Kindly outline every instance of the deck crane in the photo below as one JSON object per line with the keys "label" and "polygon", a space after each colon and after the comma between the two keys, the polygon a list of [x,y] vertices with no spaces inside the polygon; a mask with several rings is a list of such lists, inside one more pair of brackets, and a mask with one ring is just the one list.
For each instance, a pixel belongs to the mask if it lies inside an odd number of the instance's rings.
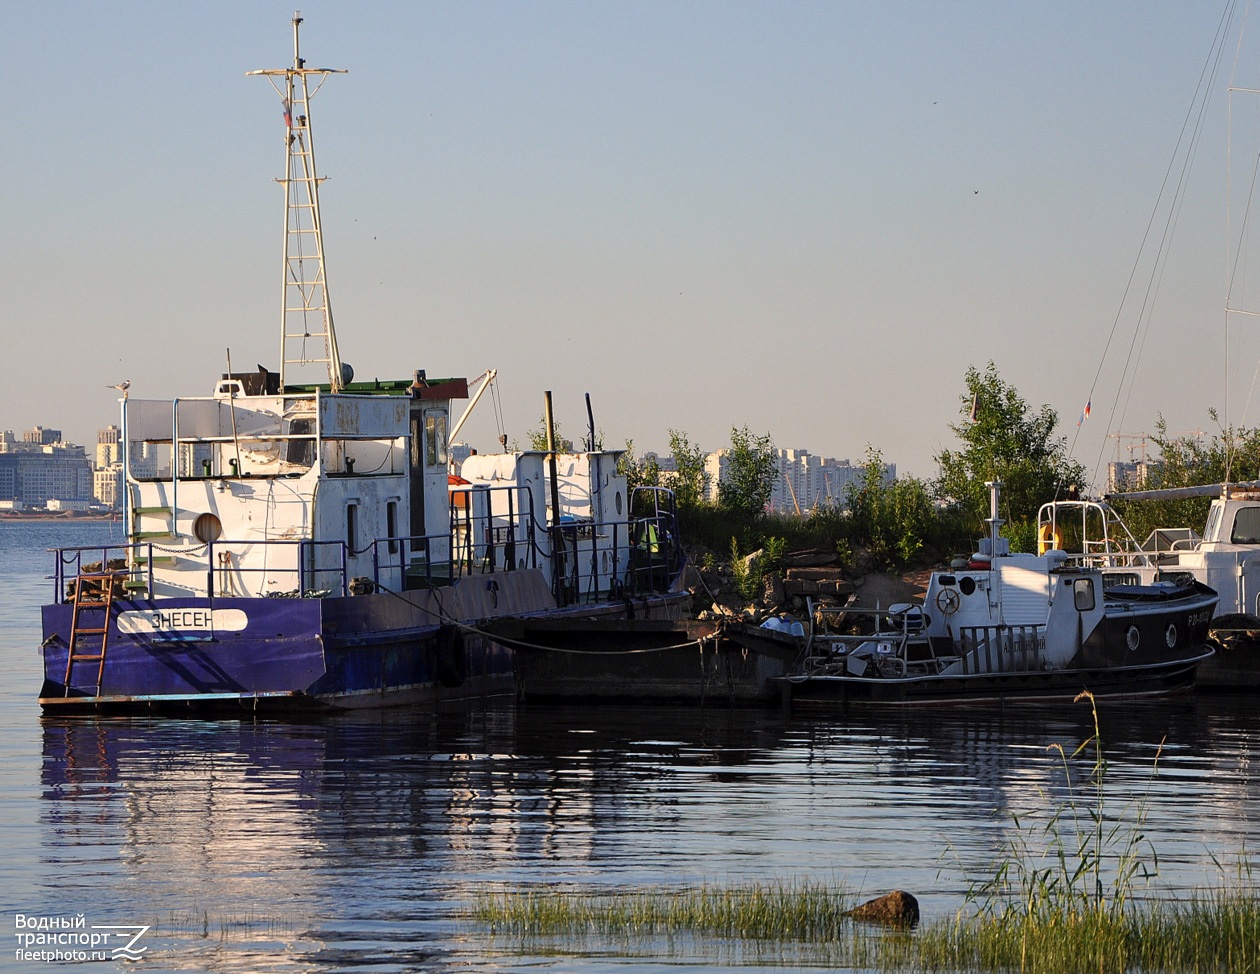
{"label": "deck crane", "polygon": [[[472,396],[467,406],[450,431],[448,438],[449,442],[454,442],[463,426],[485,392],[490,388],[497,378],[497,370],[492,368],[487,370],[471,382],[475,383],[482,382],[480,386]],[[506,436],[500,432],[500,442],[505,445]]]}

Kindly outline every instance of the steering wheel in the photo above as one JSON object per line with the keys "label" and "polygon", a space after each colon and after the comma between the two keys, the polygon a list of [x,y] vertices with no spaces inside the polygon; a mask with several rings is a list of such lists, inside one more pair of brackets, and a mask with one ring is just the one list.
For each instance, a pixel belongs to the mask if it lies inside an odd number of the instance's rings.
{"label": "steering wheel", "polygon": [[958,592],[952,588],[942,588],[936,597],[936,604],[940,611],[946,615],[951,615],[959,609],[961,602],[961,598]]}

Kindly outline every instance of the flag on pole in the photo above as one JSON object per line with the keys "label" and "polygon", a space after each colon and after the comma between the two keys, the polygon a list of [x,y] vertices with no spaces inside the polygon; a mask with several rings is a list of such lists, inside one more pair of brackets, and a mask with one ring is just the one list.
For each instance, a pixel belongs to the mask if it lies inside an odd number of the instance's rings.
{"label": "flag on pole", "polygon": [[970,421],[974,422],[978,420],[979,407],[978,398],[978,393],[973,394],[973,399],[969,416]]}
{"label": "flag on pole", "polygon": [[1092,399],[1087,401],[1087,403],[1083,410],[1081,417],[1078,420],[1077,426],[1080,427],[1085,420],[1088,419],[1091,413]]}
{"label": "flag on pole", "polygon": [[286,127],[291,129],[292,125],[291,107],[289,102],[286,98],[283,102],[283,116]]}

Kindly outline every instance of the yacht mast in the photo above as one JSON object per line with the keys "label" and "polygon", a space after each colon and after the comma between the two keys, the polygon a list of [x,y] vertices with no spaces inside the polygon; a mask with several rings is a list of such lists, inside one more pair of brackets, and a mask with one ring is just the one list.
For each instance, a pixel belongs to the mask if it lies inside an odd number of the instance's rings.
{"label": "yacht mast", "polygon": [[[316,171],[309,102],[331,73],[345,73],[344,69],[309,68],[299,53],[299,27],[303,20],[299,10],[292,19],[294,58],[292,68],[255,70],[247,74],[266,76],[283,101],[287,163],[286,176],[276,181],[285,186],[284,281],[283,279],[280,372],[281,387],[299,378],[292,373],[309,366],[324,365],[332,392],[340,391],[348,379],[343,373],[328,296],[318,190],[322,179]],[[277,79],[284,78],[282,91]],[[316,76],[312,89],[310,76]]]}

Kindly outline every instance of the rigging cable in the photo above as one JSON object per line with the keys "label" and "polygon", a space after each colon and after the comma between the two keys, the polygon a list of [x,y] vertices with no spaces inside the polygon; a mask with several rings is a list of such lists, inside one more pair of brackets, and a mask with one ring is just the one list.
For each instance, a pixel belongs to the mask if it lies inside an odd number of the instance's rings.
{"label": "rigging cable", "polygon": [[[1139,338],[1144,342],[1150,311],[1168,255],[1168,242],[1184,199],[1184,189],[1197,149],[1202,132],[1210,91],[1218,73],[1230,24],[1233,19],[1236,0],[1227,0],[1211,48],[1200,73],[1199,81],[1184,118],[1175,148],[1171,156],[1126,284],[1086,401],[1091,403],[1100,380],[1103,367],[1117,334],[1124,311],[1142,266],[1142,258],[1154,233],[1163,201],[1168,198],[1169,184],[1177,170],[1177,159],[1186,147],[1155,255],[1121,375],[1112,404],[1111,423],[1115,423],[1121,395],[1127,384],[1128,394],[1132,392],[1135,348],[1140,359],[1141,346]],[[1094,468],[1095,479],[1102,465],[1105,448],[1105,439]],[[1078,424],[1068,454],[1075,452],[1082,424]]]}

